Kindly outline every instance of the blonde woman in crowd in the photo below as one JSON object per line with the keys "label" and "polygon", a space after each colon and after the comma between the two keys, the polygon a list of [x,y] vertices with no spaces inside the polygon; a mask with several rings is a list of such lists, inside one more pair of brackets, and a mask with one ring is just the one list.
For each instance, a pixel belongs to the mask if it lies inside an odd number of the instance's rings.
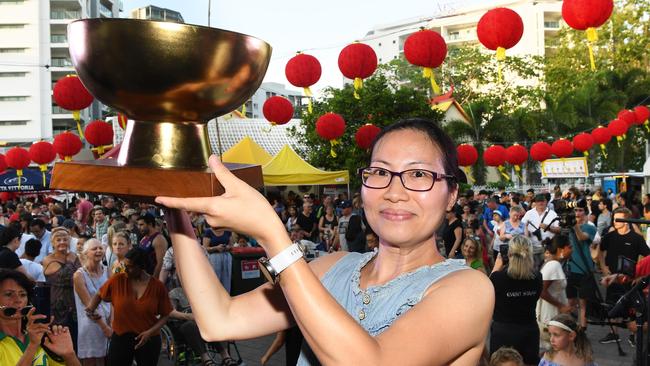
{"label": "blonde woman in crowd", "polygon": [[112,235],[112,240],[111,244],[112,252],[114,256],[114,260],[112,265],[110,266],[109,277],[113,276],[114,274],[121,273],[125,271],[125,257],[127,252],[132,248],[132,244],[130,241],[130,236],[127,232],[123,231],[119,231]]}
{"label": "blonde woman in crowd", "polygon": [[473,238],[469,237],[464,240],[462,246],[462,253],[467,265],[474,269],[486,274],[486,270],[483,263],[481,246],[478,241]]}
{"label": "blonde woman in crowd", "polygon": [[108,346],[108,341],[112,333],[110,326],[111,320],[111,309],[109,303],[100,303],[97,312],[100,316],[96,319],[92,319],[87,316],[85,309],[89,304],[92,297],[98,292],[100,287],[108,280],[108,274],[102,263],[104,254],[104,248],[98,240],[93,238],[85,242],[83,248],[84,259],[82,267],[75,272],[73,279],[75,298],[75,303],[78,325],[78,348],[77,354],[83,366],[103,366]]}

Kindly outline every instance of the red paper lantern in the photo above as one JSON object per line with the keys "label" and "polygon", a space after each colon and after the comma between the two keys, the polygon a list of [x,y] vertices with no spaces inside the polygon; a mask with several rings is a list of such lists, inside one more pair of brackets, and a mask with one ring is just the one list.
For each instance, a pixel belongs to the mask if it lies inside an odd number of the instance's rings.
{"label": "red paper lantern", "polygon": [[286,123],[290,121],[293,116],[294,110],[293,106],[289,100],[283,97],[279,96],[273,96],[268,99],[264,102],[263,109],[263,114],[266,119],[273,125],[281,125]]}
{"label": "red paper lantern", "polygon": [[616,137],[618,146],[620,146],[620,142],[624,139],[625,135],[627,132],[629,127],[627,123],[620,119],[615,119],[608,124],[607,128],[612,136]]}
{"label": "red paper lantern", "polygon": [[128,122],[128,117],[124,114],[118,113],[117,118],[118,125],[120,126],[122,130],[125,130]]}
{"label": "red paper lantern", "polygon": [[31,161],[29,151],[21,147],[14,147],[7,151],[5,159],[8,167],[15,169],[18,179],[18,188],[20,191],[23,172],[23,169],[27,168]]}
{"label": "red paper lantern", "polygon": [[478,159],[478,154],[477,150],[474,146],[467,144],[462,144],[457,147],[458,165],[464,167],[468,167],[475,164]]}
{"label": "red paper lantern", "polygon": [[590,134],[584,132],[574,136],[572,142],[575,149],[581,152],[586,156],[589,155],[588,151],[592,148],[595,142],[593,136]]}
{"label": "red paper lantern", "polygon": [[518,144],[514,144],[506,149],[506,161],[514,166],[516,174],[519,176],[520,180],[524,181],[521,173],[521,165],[528,160],[528,153],[527,149],[523,146]]}
{"label": "red paper lantern", "polygon": [[0,154],[0,173],[4,172],[6,170],[8,166],[7,167],[6,159],[4,154]]}
{"label": "red paper lantern", "polygon": [[360,43],[354,43],[345,47],[340,53],[338,59],[338,65],[341,72],[346,78],[354,80],[354,95],[356,99],[361,99],[357,91],[362,88],[363,79],[367,78],[373,74],[377,67],[377,57],[375,51],[368,45]]}
{"label": "red paper lantern", "polygon": [[[296,87],[303,87],[306,97],[312,97],[310,86],[314,85],[320,79],[322,70],[320,63],[315,57],[310,55],[299,53],[288,61],[285,67],[285,74],[289,82]],[[311,114],[312,111],[311,98],[308,101],[308,109]]]}
{"label": "red paper lantern", "polygon": [[72,156],[78,154],[81,150],[83,145],[81,139],[76,135],[70,132],[64,132],[54,137],[53,145],[59,157],[67,161],[72,160]]}
{"label": "red paper lantern", "polygon": [[[477,35],[480,42],[487,48],[491,50],[496,50],[496,57],[497,61],[501,61],[505,59],[506,55],[506,50],[516,45],[520,40],[523,34],[523,22],[519,14],[512,10],[507,8],[495,8],[485,13],[478,22],[477,29]],[[499,62],[499,78],[501,78],[501,65]]]}
{"label": "red paper lantern", "polygon": [[14,197],[15,196],[11,193],[13,192],[0,192],[0,202],[5,203],[13,199]]}
{"label": "red paper lantern", "polygon": [[649,121],[650,115],[650,110],[648,107],[644,106],[638,106],[633,109],[635,116],[635,124],[637,125],[641,125],[643,124],[646,128],[649,133],[650,131]]}
{"label": "red paper lantern", "polygon": [[628,128],[632,126],[636,123],[636,116],[634,112],[626,109],[620,111],[617,116],[617,119],[623,120],[628,126]]}
{"label": "red paper lantern", "polygon": [[93,102],[94,98],[87,90],[76,75],[67,75],[56,82],[53,88],[53,98],[57,105],[64,109],[72,111],[73,117],[77,124],[78,131],[81,137],[83,136],[80,123],[80,110],[87,108]]}
{"label": "red paper lantern", "polygon": [[552,154],[552,146],[545,142],[539,142],[532,145],[530,151],[531,158],[536,161],[541,162],[546,160],[550,158]]}
{"label": "red paper lantern", "polygon": [[46,177],[47,165],[56,159],[56,153],[52,144],[48,142],[44,141],[40,141],[35,143],[30,147],[29,152],[31,160],[38,164],[39,168],[42,173],[42,178],[43,186],[46,187]]}
{"label": "red paper lantern", "polygon": [[506,154],[506,150],[503,146],[497,145],[492,145],[485,150],[483,156],[484,161],[487,166],[491,166],[496,167],[500,173],[506,180],[510,180],[510,178],[505,172],[505,167],[502,165],[507,161],[505,160]]}
{"label": "red paper lantern", "polygon": [[104,121],[100,120],[94,120],[86,126],[85,132],[87,141],[96,148],[92,149],[100,156],[102,156],[106,150],[108,148],[112,147],[113,141],[113,129],[112,125]]}
{"label": "red paper lantern", "polygon": [[338,139],[344,134],[345,128],[345,120],[338,114],[329,112],[325,114],[318,119],[315,126],[317,134],[322,138],[330,141],[331,149],[329,154],[333,157],[338,156],[334,150],[335,145],[339,144]]}
{"label": "red paper lantern", "polygon": [[612,0],[564,0],[562,3],[562,17],[569,26],[577,30],[586,30],[586,33],[588,41],[590,62],[592,71],[596,69],[593,51],[592,44],[598,40],[598,37],[596,29],[606,22],[612,14],[614,4]]}
{"label": "red paper lantern", "polygon": [[406,40],[404,46],[404,54],[408,62],[414,65],[423,67],[423,76],[430,79],[433,90],[435,94],[440,94],[440,89],[436,83],[432,69],[439,67],[447,56],[447,46],[442,36],[436,32],[431,30],[423,29],[410,35]]}
{"label": "red paper lantern", "polygon": [[374,141],[375,137],[380,133],[381,129],[378,127],[369,123],[360,127],[355,134],[355,140],[359,148],[364,149],[369,149]]}
{"label": "red paper lantern", "polygon": [[611,139],[612,135],[608,128],[601,126],[599,126],[592,131],[591,134],[596,144],[599,144],[601,151],[604,157],[607,158],[606,145]]}
{"label": "red paper lantern", "polygon": [[559,158],[566,158],[571,156],[573,152],[573,147],[572,143],[568,139],[561,138],[554,142],[551,146],[551,150],[554,155]]}

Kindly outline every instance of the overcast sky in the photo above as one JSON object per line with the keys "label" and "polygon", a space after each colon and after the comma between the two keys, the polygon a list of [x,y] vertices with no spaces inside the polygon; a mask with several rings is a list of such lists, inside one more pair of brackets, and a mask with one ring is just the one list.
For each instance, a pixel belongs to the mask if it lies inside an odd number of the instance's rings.
{"label": "overcast sky", "polygon": [[[375,26],[410,18],[433,15],[441,8],[456,7],[477,2],[477,0],[454,1],[446,0],[331,0],[324,1],[253,0],[223,1],[212,0],[210,26],[230,30],[255,36],[271,44],[273,48],[273,55],[265,80],[283,83],[291,88],[284,75],[285,64],[298,50],[305,50],[318,58],[322,65],[323,74],[320,80],[313,89],[317,91],[328,85],[337,87],[342,85],[342,77],[337,65],[338,54],[344,46],[362,37]],[[153,5],[179,11],[187,24],[208,25],[208,0],[123,0],[125,15],[129,14],[132,9],[148,5]]]}

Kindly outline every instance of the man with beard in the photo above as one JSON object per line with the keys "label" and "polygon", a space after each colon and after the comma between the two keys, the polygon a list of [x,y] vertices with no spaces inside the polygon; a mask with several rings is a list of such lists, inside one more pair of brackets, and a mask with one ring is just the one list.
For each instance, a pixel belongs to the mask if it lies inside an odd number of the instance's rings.
{"label": "man with beard", "polygon": [[163,259],[165,253],[168,247],[167,239],[157,230],[154,216],[149,214],[145,214],[140,216],[137,222],[139,231],[143,236],[138,246],[146,253],[147,261],[145,269],[147,273],[151,274],[154,278],[158,278],[162,267]]}

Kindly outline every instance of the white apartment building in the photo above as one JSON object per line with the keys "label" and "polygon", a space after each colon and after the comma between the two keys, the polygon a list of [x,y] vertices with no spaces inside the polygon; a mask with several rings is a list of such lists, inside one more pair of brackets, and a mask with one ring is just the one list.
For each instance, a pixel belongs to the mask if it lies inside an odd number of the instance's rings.
{"label": "white apartment building", "polygon": [[561,0],[491,0],[478,5],[458,8],[439,15],[405,20],[380,26],[368,32],[361,42],[368,44],[376,51],[379,63],[385,63],[397,58],[402,54],[405,41],[408,36],[423,27],[436,31],[443,37],[449,47],[464,45],[479,45],[476,30],[478,22],[485,12],[496,7],[507,7],[516,12],[521,16],[524,26],[524,33],[519,43],[507,51],[507,55],[535,55],[544,56],[548,51],[547,38],[555,35],[561,26]]}
{"label": "white apartment building", "polygon": [[302,91],[287,89],[284,84],[272,82],[263,82],[255,93],[246,103],[246,118],[264,118],[262,110],[264,102],[269,98],[273,96],[282,96],[288,99],[294,106],[294,118],[300,118],[300,111],[303,105],[302,100],[303,96]]}
{"label": "white apartment building", "polygon": [[[64,76],[75,72],[69,55],[66,31],[67,24],[77,19],[96,17],[118,17],[122,6],[122,0],[0,0],[0,144],[20,144],[42,139],[49,139],[61,131],[77,129],[71,113],[56,106],[52,98],[52,87],[57,80]],[[101,114],[101,106],[97,101],[93,106],[82,113],[82,119],[87,122],[92,118],[99,118]]]}

